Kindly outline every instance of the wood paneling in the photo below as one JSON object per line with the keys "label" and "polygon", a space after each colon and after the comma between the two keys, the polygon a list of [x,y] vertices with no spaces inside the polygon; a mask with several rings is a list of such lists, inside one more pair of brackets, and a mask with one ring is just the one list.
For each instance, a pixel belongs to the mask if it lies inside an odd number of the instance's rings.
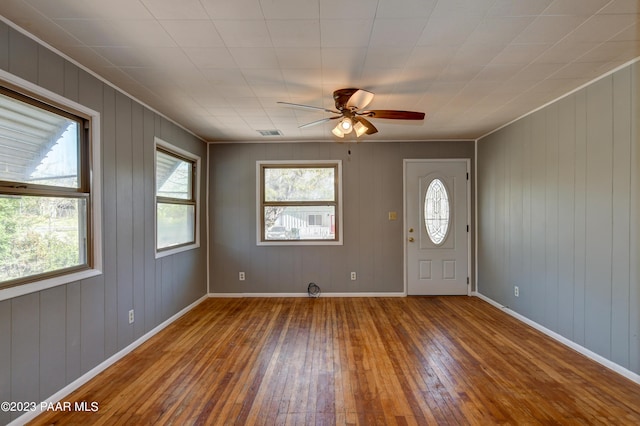
{"label": "wood paneling", "polygon": [[[640,252],[640,223],[637,219],[640,215],[640,143],[636,142],[640,139],[640,120],[636,119],[640,116],[640,74],[640,69],[637,65],[632,68],[631,86],[631,112],[630,116],[637,118],[631,121],[631,179],[630,204],[631,208],[630,237],[630,255],[632,260],[630,270],[630,283],[640,283],[640,264],[637,260]],[[633,371],[640,371],[640,308],[640,285],[631,284],[629,294],[630,305],[635,308],[630,308],[630,335],[635,336],[635,340],[630,340],[630,366]]]}
{"label": "wood paneling", "polygon": [[[403,158],[473,158],[474,152],[473,142],[450,142],[345,144],[327,143],[253,144],[211,144],[210,149],[210,196],[209,207],[210,229],[210,288],[213,293],[305,293],[309,282],[315,282],[326,292],[340,293],[403,292]],[[257,160],[342,160],[343,184],[344,246],[256,246],[256,178],[255,165]],[[397,212],[398,221],[388,221],[389,211]],[[246,281],[238,281],[239,271],[246,272]],[[350,271],[357,271],[357,281],[350,281]]]}
{"label": "wood paneling", "polygon": [[574,223],[575,237],[574,251],[575,255],[574,272],[575,270],[573,308],[574,306],[573,338],[576,343],[584,346],[586,337],[585,320],[586,313],[585,308],[585,282],[587,258],[586,253],[586,236],[587,232],[586,221],[586,189],[586,123],[587,119],[586,110],[586,94],[584,90],[575,95],[576,101],[576,123],[575,127],[576,135],[575,164],[576,169],[575,176],[575,219]]}
{"label": "wood paneling", "polygon": [[113,326],[104,329],[104,346],[105,356],[109,357],[117,352],[118,315],[117,274],[117,231],[118,227],[117,220],[117,169],[116,163],[117,159],[116,146],[116,92],[111,86],[103,86],[103,104],[101,117],[102,137],[104,141],[111,141],[111,143],[103,143],[102,147],[103,177],[103,192],[102,219],[105,232],[103,238],[105,248],[110,246],[111,250],[105,250],[103,267],[104,285],[104,322]]}
{"label": "wood paneling", "polygon": [[9,44],[10,46],[9,37],[9,27],[5,25],[0,25],[0,69],[8,69],[9,57]]}
{"label": "wood paneling", "polygon": [[[24,79],[35,84],[38,84],[38,44],[23,34],[16,31],[10,31],[9,36],[9,58],[7,71]],[[6,26],[3,22],[1,25]]]}
{"label": "wood paneling", "polygon": [[46,87],[50,90],[61,95],[64,93],[64,82],[65,78],[64,59],[53,52],[42,46],[38,46],[38,85],[42,87]]}
{"label": "wood paneling", "polygon": [[80,346],[81,338],[81,286],[79,282],[75,282],[66,286],[66,325],[65,329],[66,351],[66,383],[70,383],[81,376],[81,350]]}
{"label": "wood paneling", "polygon": [[11,320],[11,370],[11,398],[16,401],[27,401],[30,397],[38,400],[40,392],[40,337],[39,333],[40,317],[39,307],[41,298],[37,292],[12,299]]}
{"label": "wood paneling", "polygon": [[56,392],[66,385],[66,340],[59,337],[65,335],[66,323],[66,307],[67,303],[65,286],[59,286],[40,292],[40,306],[39,345],[46,350],[48,356],[39,360],[40,388],[39,399],[43,400]]}
{"label": "wood paneling", "polygon": [[639,386],[570,350],[479,299],[466,297],[270,299],[208,299],[64,400],[72,402],[97,402],[98,412],[54,412],[42,414],[31,424],[262,424],[597,424],[604,423],[635,424],[640,422]]}
{"label": "wood paneling", "polygon": [[62,94],[65,98],[72,100],[79,103],[79,69],[74,65],[67,61],[64,61],[64,69],[63,73],[64,77],[64,90]]}
{"label": "wood paneling", "polygon": [[144,265],[145,257],[145,221],[153,222],[153,215],[145,216],[145,200],[144,171],[146,166],[144,162],[144,148],[143,122],[144,108],[136,103],[132,103],[131,115],[132,127],[131,139],[132,193],[132,250],[131,265],[133,269],[132,274],[132,301],[131,308],[140,314],[132,326],[134,339],[141,337],[145,332],[145,269]]}
{"label": "wood paneling", "polygon": [[587,171],[586,184],[586,259],[587,257],[585,288],[585,309],[587,313],[585,320],[586,335],[585,344],[597,353],[611,359],[611,318],[612,300],[611,296],[612,246],[612,153],[613,149],[612,132],[613,127],[612,116],[612,78],[610,77],[599,81],[587,88],[587,150],[586,167]]}
{"label": "wood paneling", "polygon": [[[0,346],[0,401],[11,401],[11,370],[8,368],[2,368],[1,366],[11,365],[11,356],[12,352],[11,337],[11,300],[0,301],[0,342],[3,342]],[[0,410],[0,424],[6,424],[10,422],[11,418],[11,413]]]}
{"label": "wood paneling", "polygon": [[630,306],[630,271],[631,259],[630,255],[631,189],[631,123],[632,117],[630,113],[632,95],[629,85],[631,69],[627,68],[614,76],[613,81],[613,130],[612,167],[613,171],[612,182],[612,234],[611,238],[612,250],[612,282],[611,295],[612,299],[611,326],[613,332],[611,337],[612,355],[614,362],[624,365],[629,365]]}
{"label": "wood paneling", "polygon": [[[532,114],[478,142],[478,221],[479,225],[478,284],[481,293],[598,354],[636,373],[640,373],[640,343],[638,336],[640,309],[640,281],[638,277],[638,223],[640,212],[636,201],[639,184],[638,161],[633,159],[639,148],[637,104],[640,100],[637,89],[640,68],[634,64],[600,80],[560,101]],[[522,282],[520,298],[513,298],[513,286]],[[521,223],[523,246],[516,244]]]}
{"label": "wood paneling", "polygon": [[[106,331],[105,304],[104,292],[105,286],[103,277],[94,277],[81,282],[81,373],[83,374],[90,370],[109,356],[105,352],[105,335]],[[117,324],[110,324],[108,328],[115,328]]]}
{"label": "wood paneling", "polygon": [[117,282],[117,317],[118,321],[117,334],[117,350],[122,349],[134,340],[133,325],[128,322],[128,312],[134,308],[133,301],[133,271],[134,267],[133,260],[133,173],[132,150],[132,103],[130,99],[121,93],[116,93],[116,156],[115,167],[117,195],[115,206],[117,227],[116,238]]}
{"label": "wood paneling", "polygon": [[544,312],[545,326],[551,329],[558,329],[558,312],[559,308],[558,301],[559,284],[558,280],[559,258],[559,227],[558,223],[559,211],[559,186],[558,181],[559,169],[558,110],[558,105],[554,104],[545,109],[546,117],[546,142],[544,163],[546,167],[545,186],[545,212],[544,221],[545,243],[545,274],[544,279],[545,287],[544,292],[545,308]]}
{"label": "wood paneling", "polygon": [[575,231],[574,227],[575,209],[575,172],[576,158],[575,151],[576,147],[575,132],[575,99],[571,97],[561,101],[558,105],[558,121],[563,124],[558,126],[558,227],[558,286],[557,305],[564,308],[557,310],[558,319],[557,328],[563,336],[573,336],[573,326],[574,306],[573,301],[575,289],[574,281],[575,275],[574,267],[575,261]]}
{"label": "wood paneling", "polygon": [[[160,137],[201,157],[206,159],[206,145],[192,135],[24,35],[0,22],[0,68],[99,112],[101,120],[101,136],[102,204],[94,207],[102,210],[103,228],[103,275],[0,302],[0,401],[39,401],[50,396],[171,316],[206,293],[205,247],[180,254],[176,260],[170,261],[165,258],[166,267],[156,276],[155,242],[154,215],[154,136]],[[164,274],[169,275],[172,288],[161,299],[155,283]],[[204,172],[200,184],[202,198],[199,216],[205,217]],[[4,424],[22,414],[0,412],[0,424]],[[128,322],[128,311],[134,307],[136,320],[132,326]],[[203,220],[200,240],[205,241]]]}
{"label": "wood paneling", "polygon": [[143,165],[142,170],[144,190],[143,202],[144,206],[144,261],[143,265],[144,273],[144,302],[135,307],[144,309],[144,317],[138,313],[138,321],[144,318],[144,332],[148,332],[160,323],[159,309],[157,307],[158,296],[156,290],[155,223],[153,219],[155,210],[155,177],[154,168],[155,156],[154,137],[155,115],[145,108],[143,115],[143,140],[139,142],[143,147]]}

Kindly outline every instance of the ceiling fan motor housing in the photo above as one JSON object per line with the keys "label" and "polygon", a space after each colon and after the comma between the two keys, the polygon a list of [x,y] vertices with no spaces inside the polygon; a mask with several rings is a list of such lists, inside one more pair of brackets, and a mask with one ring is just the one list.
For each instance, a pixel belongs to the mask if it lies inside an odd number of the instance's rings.
{"label": "ceiling fan motor housing", "polygon": [[349,110],[346,107],[349,100],[353,94],[360,90],[356,88],[347,88],[345,89],[339,89],[333,92],[333,96],[335,103],[336,108],[340,111]]}

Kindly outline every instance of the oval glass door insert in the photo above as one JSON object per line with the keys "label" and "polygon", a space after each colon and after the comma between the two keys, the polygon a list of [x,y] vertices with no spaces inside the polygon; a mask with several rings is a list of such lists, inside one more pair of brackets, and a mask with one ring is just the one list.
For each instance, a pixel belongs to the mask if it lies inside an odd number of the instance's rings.
{"label": "oval glass door insert", "polygon": [[446,238],[449,229],[450,213],[449,197],[445,185],[441,180],[436,178],[430,183],[426,192],[424,207],[424,220],[427,233],[431,241],[436,245],[442,244]]}

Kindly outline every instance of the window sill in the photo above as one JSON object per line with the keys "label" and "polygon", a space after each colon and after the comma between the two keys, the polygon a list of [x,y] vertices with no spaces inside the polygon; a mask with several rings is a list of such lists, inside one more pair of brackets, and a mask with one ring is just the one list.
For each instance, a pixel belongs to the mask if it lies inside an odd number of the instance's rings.
{"label": "window sill", "polygon": [[293,240],[291,241],[258,241],[257,244],[259,246],[339,246],[343,245],[343,241],[336,241],[332,240],[326,241],[311,240],[307,241],[303,240]]}
{"label": "window sill", "polygon": [[0,290],[0,301],[9,299],[44,290],[58,286],[78,281],[96,276],[102,275],[102,271],[95,269],[88,269],[60,276],[53,277],[30,283],[22,284]]}
{"label": "window sill", "polygon": [[196,242],[198,243],[182,246],[181,246],[171,249],[160,251],[156,251],[155,257],[156,259],[161,258],[179,253],[186,251],[193,250],[199,248],[200,246],[199,242]]}

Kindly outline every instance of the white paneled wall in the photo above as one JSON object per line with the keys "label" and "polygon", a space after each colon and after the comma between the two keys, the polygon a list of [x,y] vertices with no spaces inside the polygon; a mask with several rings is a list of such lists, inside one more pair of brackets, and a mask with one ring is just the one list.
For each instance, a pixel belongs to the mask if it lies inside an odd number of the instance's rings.
{"label": "white paneled wall", "polygon": [[[478,288],[479,292],[555,332],[633,372],[640,373],[640,309],[639,240],[640,143],[638,128],[640,97],[640,67],[637,63],[597,81],[583,89],[520,120],[478,142]],[[514,286],[519,286],[519,297],[514,296]]]}
{"label": "white paneled wall", "polygon": [[[206,147],[204,143],[140,104],[18,32],[0,22],[0,68],[14,75],[100,112],[102,126],[101,130],[103,199],[102,205],[104,273],[99,276],[10,299],[0,301],[0,401],[43,401],[199,298],[206,294],[206,248],[202,248],[161,259],[155,260],[154,199],[154,136],[158,136],[206,158]],[[0,424],[5,424],[22,413],[0,412]],[[127,312],[135,309],[135,322],[129,325]],[[205,199],[204,180],[201,184],[201,199]],[[205,208],[203,202],[199,213],[204,217]]]}

